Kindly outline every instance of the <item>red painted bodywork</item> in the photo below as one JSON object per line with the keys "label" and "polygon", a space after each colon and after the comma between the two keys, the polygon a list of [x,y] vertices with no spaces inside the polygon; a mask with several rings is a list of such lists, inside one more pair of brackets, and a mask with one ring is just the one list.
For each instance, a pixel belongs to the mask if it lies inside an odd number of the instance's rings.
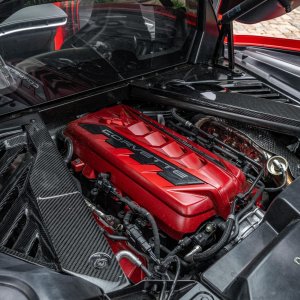
{"label": "red painted bodywork", "polygon": [[240,35],[235,35],[234,37],[234,41],[235,45],[240,46],[254,46],[268,48],[278,49],[292,51],[300,51],[300,40],[288,39],[282,38],[278,38],[262,36]]}
{"label": "red painted bodywork", "polygon": [[[230,203],[237,194],[245,190],[247,185],[245,177],[240,169],[180,135],[155,122],[156,126],[168,131],[186,141],[210,157],[223,163],[222,167],[198,154],[186,146],[180,144],[159,129],[143,121],[140,117],[138,112],[129,107],[123,105],[119,105],[89,114],[69,124],[65,133],[73,140],[75,155],[87,165],[98,173],[107,172],[111,174],[111,181],[123,194],[128,196],[141,206],[150,211],[158,222],[160,229],[175,239],[180,239],[186,234],[195,232],[203,222],[216,215],[226,218],[229,213]],[[80,124],[92,124],[105,125],[119,135],[144,148],[151,153],[175,165],[180,169],[200,179],[203,183],[176,186],[159,175],[161,169],[154,165],[141,164],[131,157],[132,151],[124,148],[117,148],[106,142],[109,138],[102,134],[94,134],[81,127]]]}

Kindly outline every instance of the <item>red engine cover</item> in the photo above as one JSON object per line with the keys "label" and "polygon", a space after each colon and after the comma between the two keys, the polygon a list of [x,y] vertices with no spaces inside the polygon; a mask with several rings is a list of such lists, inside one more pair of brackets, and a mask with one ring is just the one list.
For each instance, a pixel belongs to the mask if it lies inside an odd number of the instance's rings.
{"label": "red engine cover", "polygon": [[246,189],[246,179],[240,169],[173,131],[163,126],[128,106],[118,105],[89,114],[69,124],[65,133],[73,140],[75,155],[81,159],[89,168],[95,170],[96,173],[107,172],[111,173],[111,181],[120,191],[151,212],[164,232],[175,239],[180,239],[185,234],[195,232],[203,222],[216,215],[226,218],[229,213],[230,203],[236,195]]}

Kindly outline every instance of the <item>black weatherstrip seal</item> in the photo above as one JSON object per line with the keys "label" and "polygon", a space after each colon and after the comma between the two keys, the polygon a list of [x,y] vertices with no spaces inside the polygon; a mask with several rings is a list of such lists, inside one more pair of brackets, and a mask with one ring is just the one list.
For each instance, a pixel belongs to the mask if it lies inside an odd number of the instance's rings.
{"label": "black weatherstrip seal", "polygon": [[109,138],[105,141],[116,148],[123,148],[128,149],[134,153],[129,156],[136,161],[144,165],[154,165],[162,169],[157,174],[171,183],[176,186],[199,184],[205,183],[203,181],[196,177],[183,170],[177,166],[158,156],[150,152],[143,147],[129,140],[113,130],[108,127],[103,125],[91,124],[80,124],[81,127],[93,134],[102,134]]}

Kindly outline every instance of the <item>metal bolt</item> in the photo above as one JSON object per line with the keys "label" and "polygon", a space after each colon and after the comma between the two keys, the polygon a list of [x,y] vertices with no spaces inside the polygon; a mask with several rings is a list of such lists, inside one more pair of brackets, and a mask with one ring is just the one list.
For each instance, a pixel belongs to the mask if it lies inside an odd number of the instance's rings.
{"label": "metal bolt", "polygon": [[215,230],[215,226],[211,223],[210,223],[208,224],[207,224],[205,229],[207,233],[210,233],[214,231]]}

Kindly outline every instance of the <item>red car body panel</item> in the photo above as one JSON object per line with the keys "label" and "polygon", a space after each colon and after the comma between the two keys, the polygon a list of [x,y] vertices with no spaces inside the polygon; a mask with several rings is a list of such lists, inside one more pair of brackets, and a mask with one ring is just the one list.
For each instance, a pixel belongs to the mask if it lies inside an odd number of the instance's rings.
{"label": "red car body panel", "polygon": [[282,38],[278,38],[262,36],[242,35],[235,35],[234,37],[234,41],[235,45],[240,46],[254,46],[268,48],[278,49],[292,51],[300,51],[300,40],[288,39]]}

